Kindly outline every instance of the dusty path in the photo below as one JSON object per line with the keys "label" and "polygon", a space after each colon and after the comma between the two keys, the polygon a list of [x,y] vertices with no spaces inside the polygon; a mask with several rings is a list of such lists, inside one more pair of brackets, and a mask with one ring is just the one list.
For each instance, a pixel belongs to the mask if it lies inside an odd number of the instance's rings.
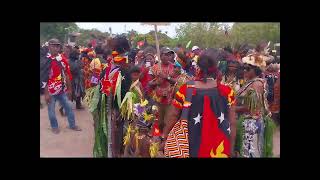
{"label": "dusty path", "polygon": [[59,104],[58,102],[56,105],[56,114],[59,126],[61,130],[59,134],[53,134],[51,131],[48,115],[47,106],[40,110],[40,157],[92,157],[92,151],[94,140],[94,134],[93,123],[91,115],[86,109],[82,110],[76,110],[73,103],[73,107],[75,115],[76,124],[82,128],[82,131],[73,131],[68,129],[68,125],[67,118],[61,116],[58,110]]}
{"label": "dusty path", "polygon": [[[79,132],[70,130],[68,128],[67,118],[61,116],[58,110],[59,106],[57,102],[56,109],[56,114],[58,121],[60,129],[61,130],[59,134],[53,134],[51,131],[49,122],[48,117],[47,106],[40,110],[40,157],[92,157],[92,152],[94,140],[94,133],[92,117],[87,108],[83,110],[76,110],[73,103],[74,114],[75,113],[76,124],[80,126],[83,130]],[[280,154],[280,132],[279,128],[277,128],[274,135],[274,156],[279,158]]]}

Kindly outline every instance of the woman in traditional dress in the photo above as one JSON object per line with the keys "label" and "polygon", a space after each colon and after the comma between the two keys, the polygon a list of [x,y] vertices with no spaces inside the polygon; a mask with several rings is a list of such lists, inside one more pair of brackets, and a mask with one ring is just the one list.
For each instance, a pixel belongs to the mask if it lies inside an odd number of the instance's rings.
{"label": "woman in traditional dress", "polygon": [[109,47],[113,50],[112,55],[113,57],[112,64],[104,69],[100,75],[99,85],[95,87],[92,93],[87,96],[91,97],[90,110],[92,113],[94,121],[95,133],[95,142],[93,151],[94,157],[121,157],[123,146],[123,135],[124,121],[120,114],[119,108],[126,93],[129,89],[131,80],[128,68],[128,62],[125,53],[129,51],[130,47],[127,39],[123,36],[117,36],[109,41]]}
{"label": "woman in traditional dress", "polygon": [[101,72],[102,72],[104,66],[103,66],[102,62],[104,61],[102,57],[102,52],[103,54],[102,48],[99,53],[100,53],[99,56],[95,56],[92,60],[89,65],[89,73],[91,77],[90,80],[90,86],[93,87],[97,85],[98,85]]}
{"label": "woman in traditional dress", "polygon": [[195,81],[190,81],[183,85],[176,94],[167,117],[167,123],[164,129],[163,134],[160,139],[165,142],[164,153],[166,157],[179,157],[183,158],[190,157],[202,157],[206,158],[215,157],[231,157],[233,144],[235,137],[235,113],[233,109],[234,100],[234,93],[230,87],[221,84],[217,81],[218,75],[217,63],[218,51],[214,49],[208,49],[203,52],[199,59],[198,63],[200,71]]}
{"label": "woman in traditional dress", "polygon": [[81,56],[80,58],[82,62],[83,68],[84,82],[85,88],[86,90],[90,88],[91,86],[91,79],[90,64],[93,58],[95,53],[94,52],[92,48],[91,49],[92,45],[91,43],[88,43],[88,48],[86,48],[81,52]]}
{"label": "woman in traditional dress", "polygon": [[227,64],[227,69],[225,73],[222,77],[222,79],[221,83],[229,86],[236,92],[238,91],[243,83],[243,79],[241,77],[241,69],[240,64],[238,61],[232,60],[234,61],[228,61]]}
{"label": "woman in traditional dress", "polygon": [[140,68],[137,66],[133,66],[130,70],[131,81],[129,90],[124,97],[121,103],[120,108],[121,114],[124,119],[129,121],[130,122],[125,124],[130,124],[135,120],[134,117],[133,107],[134,105],[143,101],[144,101],[144,95],[142,86],[139,80],[140,74]]}
{"label": "woman in traditional dress", "polygon": [[274,123],[270,117],[270,113],[268,110],[268,106],[266,96],[267,89],[265,80],[259,77],[264,69],[265,69],[266,63],[260,56],[256,55],[251,55],[242,59],[244,64],[244,77],[246,80],[246,82],[240,89],[237,93],[237,102],[236,111],[240,116],[238,121],[237,130],[237,137],[236,148],[237,154],[243,157],[267,157],[272,156],[272,151],[273,133]]}

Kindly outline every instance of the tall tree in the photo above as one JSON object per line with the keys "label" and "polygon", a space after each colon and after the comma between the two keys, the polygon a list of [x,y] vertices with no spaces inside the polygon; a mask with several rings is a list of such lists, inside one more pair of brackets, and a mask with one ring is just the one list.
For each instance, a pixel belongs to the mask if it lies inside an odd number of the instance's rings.
{"label": "tall tree", "polygon": [[69,33],[79,31],[79,27],[74,23],[40,23],[40,42],[42,43],[52,38],[56,38],[60,40],[61,42],[65,42],[66,38],[66,35]]}
{"label": "tall tree", "polygon": [[247,43],[250,44],[257,44],[263,41],[271,41],[271,45],[275,43],[280,42],[280,23],[235,23],[232,28],[231,30],[232,42],[235,44]]}
{"label": "tall tree", "polygon": [[81,46],[86,46],[88,42],[92,39],[97,39],[98,41],[102,41],[102,42],[108,37],[109,37],[110,34],[107,32],[102,32],[96,29],[86,30],[88,29],[81,29],[80,32],[81,34],[78,40],[78,44],[83,45]]}
{"label": "tall tree", "polygon": [[177,38],[171,41],[175,43],[180,43],[185,46],[191,39],[192,42],[191,47],[194,45],[204,48],[208,47],[217,48],[227,46],[234,46],[245,43],[250,44],[256,44],[262,41],[271,41],[271,44],[278,42],[280,42],[280,23],[236,23],[231,27],[226,24],[222,23],[185,23],[176,28]]}

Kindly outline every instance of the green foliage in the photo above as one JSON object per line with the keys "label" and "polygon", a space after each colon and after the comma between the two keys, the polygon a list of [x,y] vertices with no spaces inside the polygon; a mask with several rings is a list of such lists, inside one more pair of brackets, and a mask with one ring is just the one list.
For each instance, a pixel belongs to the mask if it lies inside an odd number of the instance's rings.
{"label": "green foliage", "polygon": [[243,115],[241,116],[240,116],[237,122],[237,129],[236,138],[234,150],[238,152],[239,152],[240,156],[242,155],[243,138],[244,134],[244,128],[243,124],[244,120],[245,120]]}
{"label": "green foliage", "polygon": [[79,31],[79,27],[74,23],[40,23],[40,42],[41,44],[47,41],[52,38],[56,38],[60,40],[61,42],[65,42],[66,38],[66,36],[68,33],[69,32],[75,32]]}
{"label": "green foliage", "polygon": [[92,39],[101,39],[99,40],[104,41],[109,35],[109,33],[108,32],[104,32],[104,33],[96,29],[86,30],[88,29],[81,29],[80,31],[81,35],[79,36],[78,41],[77,41],[79,45],[84,46],[86,46],[88,42]]}
{"label": "green foliage", "polygon": [[[145,34],[137,34],[133,40],[134,42],[134,47],[138,46],[137,45],[137,42],[142,41],[144,41],[146,39],[148,44],[152,46],[154,46],[156,45],[155,36],[155,31],[150,31],[149,33]],[[159,45],[162,46],[174,47],[176,45],[174,40],[170,38],[167,34],[161,32],[157,32],[158,42],[159,40]]]}
{"label": "green foliage", "polygon": [[80,32],[82,34],[78,37],[77,41],[79,45],[87,45],[87,42],[92,39],[98,39],[102,40],[102,41],[109,36],[109,33],[107,32],[104,33],[96,29],[86,30],[88,29],[81,29],[74,23],[40,23],[40,42],[41,44],[47,41],[52,38],[56,38],[65,43],[67,38],[68,33],[76,32]]}
{"label": "green foliage", "polygon": [[[234,23],[232,27],[222,23],[185,23],[176,28],[176,37],[172,38],[168,37],[166,33],[160,31],[157,33],[160,46],[167,46],[171,48],[175,47],[178,44],[182,44],[183,48],[190,40],[192,41],[190,48],[195,45],[199,46],[201,48],[205,48],[209,47],[214,48],[218,48],[230,45],[234,47],[244,43],[255,45],[263,41],[271,41],[271,48],[275,42],[276,43],[280,42],[280,23]],[[89,40],[94,39],[98,39],[103,40],[109,36],[109,32],[102,32],[96,29],[87,30],[81,29],[74,23],[40,23],[40,44],[52,38],[57,38],[62,42],[64,42],[68,32],[80,32],[81,34],[78,40],[78,45],[86,45]],[[137,42],[147,40],[148,44],[155,47],[155,36],[154,31],[144,34],[139,34],[136,30],[131,30],[126,33],[122,33],[125,35],[133,42],[132,46],[137,47]],[[228,36],[225,35],[225,30],[228,29]]]}
{"label": "green foliage", "polygon": [[271,46],[272,44],[280,42],[280,23],[235,23],[232,28],[230,33],[232,37],[231,37],[233,44],[238,44],[245,43],[245,42],[249,44],[257,44],[263,41],[271,41]]}
{"label": "green foliage", "polygon": [[[271,41],[271,47],[273,43],[280,42],[280,23],[234,23],[231,29],[227,24],[218,23],[185,23],[176,28],[177,36],[175,43],[181,43],[184,47],[192,39],[191,47],[196,45],[202,48],[212,47],[213,48],[218,48],[230,45],[233,47],[240,44],[246,43],[255,45],[263,41]],[[225,35],[225,28],[228,29],[228,35]]]}

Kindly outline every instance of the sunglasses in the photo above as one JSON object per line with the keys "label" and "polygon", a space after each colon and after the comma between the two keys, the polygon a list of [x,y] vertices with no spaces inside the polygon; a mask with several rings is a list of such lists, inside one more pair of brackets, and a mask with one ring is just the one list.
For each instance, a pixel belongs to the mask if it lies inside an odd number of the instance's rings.
{"label": "sunglasses", "polygon": [[249,71],[253,68],[251,66],[247,65],[246,65],[242,68],[246,71]]}

